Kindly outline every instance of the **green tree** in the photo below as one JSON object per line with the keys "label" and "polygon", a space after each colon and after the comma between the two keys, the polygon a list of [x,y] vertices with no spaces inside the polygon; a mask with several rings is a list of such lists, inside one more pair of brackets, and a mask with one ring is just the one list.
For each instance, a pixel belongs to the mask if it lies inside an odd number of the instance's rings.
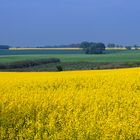
{"label": "green tree", "polygon": [[138,45],[134,45],[135,50],[139,50],[137,49],[140,48]]}
{"label": "green tree", "polygon": [[110,43],[106,46],[109,48],[115,48],[117,46],[113,43]]}
{"label": "green tree", "polygon": [[0,49],[9,49],[10,47],[11,46],[5,45],[0,45]]}
{"label": "green tree", "polygon": [[132,49],[131,46],[127,46],[125,47],[127,50],[131,50]]}
{"label": "green tree", "polygon": [[105,45],[103,43],[99,43],[87,42],[82,42],[80,46],[82,49],[83,47],[83,51],[84,50],[86,54],[102,54],[105,49]]}

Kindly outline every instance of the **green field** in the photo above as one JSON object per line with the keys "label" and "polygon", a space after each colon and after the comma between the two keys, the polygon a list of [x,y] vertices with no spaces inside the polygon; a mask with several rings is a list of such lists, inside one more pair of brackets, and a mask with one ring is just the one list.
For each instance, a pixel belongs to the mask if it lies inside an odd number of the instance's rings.
{"label": "green field", "polygon": [[[67,70],[79,70],[106,69],[122,68],[131,67],[139,67],[140,65],[140,51],[138,50],[117,50],[113,50],[105,51],[104,54],[94,54],[88,55],[90,54],[84,54],[83,52],[79,51],[52,51],[32,50],[14,51],[4,50],[0,50],[0,71],[59,71],[56,66],[61,66],[64,71]],[[50,59],[51,58],[56,58],[60,59],[60,62],[58,63],[44,64],[40,64],[36,66],[31,66],[27,67],[26,64],[30,61],[32,61],[36,63],[38,61],[42,61]],[[11,65],[14,66],[18,67],[18,68],[11,68],[10,64]],[[22,64],[23,68],[19,68],[19,66],[21,67]]]}
{"label": "green field", "polygon": [[92,54],[93,55],[82,54],[36,54],[20,55],[0,55],[0,63],[8,63],[17,61],[28,60],[36,60],[41,59],[54,58],[58,58],[63,62],[140,62],[140,51],[120,51],[116,53],[99,54],[98,55]]}

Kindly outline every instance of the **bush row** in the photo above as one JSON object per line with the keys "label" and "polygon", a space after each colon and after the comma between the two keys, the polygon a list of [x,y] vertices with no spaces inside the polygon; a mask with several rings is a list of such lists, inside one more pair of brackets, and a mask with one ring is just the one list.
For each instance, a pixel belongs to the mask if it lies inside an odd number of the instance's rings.
{"label": "bush row", "polygon": [[59,63],[60,61],[60,59],[56,58],[50,58],[52,59],[48,59],[34,60],[30,60],[20,61],[14,62],[7,64],[0,64],[0,69],[12,69],[21,68],[25,68],[39,65],[44,64],[55,63]]}

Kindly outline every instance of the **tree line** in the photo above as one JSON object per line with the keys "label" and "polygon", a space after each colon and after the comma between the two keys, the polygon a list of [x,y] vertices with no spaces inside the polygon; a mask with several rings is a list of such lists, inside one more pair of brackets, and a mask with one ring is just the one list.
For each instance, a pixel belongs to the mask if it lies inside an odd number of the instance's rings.
{"label": "tree line", "polygon": [[[107,48],[124,48],[128,50],[131,50],[132,48],[136,50],[138,50],[140,47],[140,46],[136,45],[132,46],[129,46],[117,45],[113,43],[108,43],[110,44],[106,45],[105,44],[101,42],[102,43],[98,42],[100,43],[94,42],[90,42],[84,41],[84,42],[77,44],[79,43],[75,44],[66,45],[50,46],[45,46],[41,47],[43,46],[40,47],[38,46],[34,48],[82,48],[85,53],[88,54],[102,54],[105,50]],[[12,47],[8,45],[0,45],[0,49],[8,49]]]}
{"label": "tree line", "polygon": [[8,49],[12,46],[7,45],[0,45],[0,49]]}

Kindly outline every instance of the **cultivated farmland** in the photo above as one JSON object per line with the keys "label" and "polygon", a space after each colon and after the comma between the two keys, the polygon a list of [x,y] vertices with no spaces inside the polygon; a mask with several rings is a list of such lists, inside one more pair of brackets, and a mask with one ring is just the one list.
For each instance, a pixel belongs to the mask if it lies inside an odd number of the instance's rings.
{"label": "cultivated farmland", "polygon": [[134,68],[132,69],[111,70],[93,71],[77,71],[73,72],[51,73],[0,73],[0,109],[1,114],[0,116],[1,132],[0,139],[7,139],[11,140],[16,139],[33,139],[37,140],[42,139],[80,139],[78,140],[87,139],[140,139],[140,68]]}
{"label": "cultivated farmland", "polygon": [[42,51],[36,50],[37,51],[33,50],[14,51],[4,50],[0,50],[0,63],[6,63],[18,61],[27,60],[34,60],[43,59],[54,58],[58,58],[63,62],[140,62],[140,52],[139,50],[135,51],[134,50],[128,51],[105,51],[105,53],[103,54],[95,54],[89,55],[85,54],[84,55],[82,51],[69,51],[71,50],[65,51],[54,51],[56,50],[49,52],[51,51],[46,51],[40,50]]}
{"label": "cultivated farmland", "polygon": [[[62,67],[62,71],[69,70],[84,70],[103,69],[126,68],[133,67],[139,67],[140,65],[140,51],[138,50],[107,50],[102,54],[83,54],[83,50],[61,50],[57,48],[59,50],[39,50],[41,49],[35,50],[0,50],[0,71],[59,71],[57,67]],[[50,59],[58,58],[60,61],[59,63],[45,64],[36,66],[32,65],[30,67],[26,68],[26,63],[34,62],[33,63],[44,61],[48,61]],[[14,68],[9,66],[12,66],[16,64],[17,69],[11,69]],[[25,64],[22,66],[22,70],[21,68],[21,64]],[[20,66],[17,65],[20,64]]]}

